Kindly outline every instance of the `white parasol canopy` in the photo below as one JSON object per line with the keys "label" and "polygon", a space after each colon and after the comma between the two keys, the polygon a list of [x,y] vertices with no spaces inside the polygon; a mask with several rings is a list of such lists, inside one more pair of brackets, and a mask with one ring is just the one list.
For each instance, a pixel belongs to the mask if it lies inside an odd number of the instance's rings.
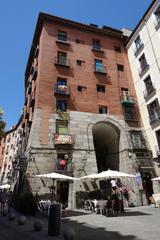
{"label": "white parasol canopy", "polygon": [[8,184],[3,184],[5,185],[1,185],[0,188],[1,189],[9,189],[10,187],[10,185]]}
{"label": "white parasol canopy", "polygon": [[48,173],[44,174],[35,175],[35,177],[48,178],[56,179],[63,180],[79,180],[76,178],[65,175],[53,172],[52,173]]}
{"label": "white parasol canopy", "polygon": [[151,180],[153,181],[160,180],[160,176],[152,179]]}
{"label": "white parasol canopy", "polygon": [[92,178],[95,179],[101,178],[104,179],[102,178],[107,179],[115,178],[128,177],[135,177],[137,176],[121,172],[115,171],[109,169],[109,170],[101,172],[102,173],[93,174],[81,177],[80,179]]}

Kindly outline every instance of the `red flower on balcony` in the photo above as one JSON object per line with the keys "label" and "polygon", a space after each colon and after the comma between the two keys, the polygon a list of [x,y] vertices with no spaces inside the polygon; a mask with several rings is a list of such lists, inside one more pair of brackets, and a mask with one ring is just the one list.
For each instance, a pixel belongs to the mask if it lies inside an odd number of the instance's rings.
{"label": "red flower on balcony", "polygon": [[59,163],[61,166],[65,166],[67,162],[65,159],[63,159],[59,161]]}

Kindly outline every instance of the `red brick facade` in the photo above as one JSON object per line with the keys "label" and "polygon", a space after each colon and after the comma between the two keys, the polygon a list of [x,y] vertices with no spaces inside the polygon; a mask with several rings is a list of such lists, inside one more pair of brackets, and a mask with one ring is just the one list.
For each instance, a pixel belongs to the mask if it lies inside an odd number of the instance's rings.
{"label": "red brick facade", "polygon": [[[125,37],[123,36],[122,32],[117,30],[108,28],[104,29],[100,29],[93,27],[50,16],[48,21],[47,15],[41,14],[39,18],[34,39],[36,45],[35,47],[39,46],[39,56],[33,57],[35,50],[31,49],[31,53],[27,67],[26,76],[26,82],[29,81],[32,83],[32,89],[30,95],[26,94],[27,111],[31,113],[33,112],[33,106],[30,110],[29,100],[34,93],[35,95],[35,107],[42,109],[41,131],[40,135],[42,144],[47,144],[47,138],[49,130],[49,123],[48,121],[50,114],[56,112],[56,100],[67,100],[67,110],[83,112],[99,113],[99,106],[106,106],[110,115],[118,116],[120,119],[124,119],[123,112],[123,107],[121,103],[121,99],[122,89],[128,89],[131,97],[135,98],[135,91],[133,86],[132,79],[127,56],[124,46]],[[55,95],[55,87],[57,82],[57,78],[65,78],[70,92],[70,96]],[[55,63],[58,51],[66,53],[67,59],[67,66],[56,65]],[[94,73],[94,63],[95,59],[102,60],[106,73]],[[33,73],[30,76],[31,66],[35,66],[35,63],[38,70],[36,80],[31,81]],[[65,42],[58,41],[58,32],[61,31],[67,33],[67,41]],[[101,49],[98,51],[93,50],[93,40],[99,41]],[[97,85],[101,85],[105,87],[105,92],[97,92]],[[29,120],[30,113],[25,118],[24,122],[32,121],[32,116]],[[116,65],[122,65],[123,70],[118,70]],[[82,91],[78,91],[78,87],[81,88]],[[82,63],[78,65],[77,60]],[[43,20],[43,26],[40,20]]]}

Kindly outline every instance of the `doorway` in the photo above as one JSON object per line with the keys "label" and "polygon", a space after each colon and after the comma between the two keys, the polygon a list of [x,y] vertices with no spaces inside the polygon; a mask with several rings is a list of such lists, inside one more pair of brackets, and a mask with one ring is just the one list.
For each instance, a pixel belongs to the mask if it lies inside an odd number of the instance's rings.
{"label": "doorway", "polygon": [[57,184],[57,198],[58,202],[62,203],[65,207],[68,205],[68,201],[69,185],[69,181],[58,181]]}

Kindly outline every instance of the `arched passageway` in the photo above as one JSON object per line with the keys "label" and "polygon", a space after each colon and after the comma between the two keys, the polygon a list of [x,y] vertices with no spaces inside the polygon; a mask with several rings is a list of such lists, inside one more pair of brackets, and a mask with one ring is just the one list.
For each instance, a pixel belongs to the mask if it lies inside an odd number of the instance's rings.
{"label": "arched passageway", "polygon": [[99,122],[95,124],[92,129],[94,145],[95,149],[97,164],[98,172],[104,171],[108,169],[117,170],[119,170],[119,146],[120,130],[114,125],[110,123],[104,122]]}

